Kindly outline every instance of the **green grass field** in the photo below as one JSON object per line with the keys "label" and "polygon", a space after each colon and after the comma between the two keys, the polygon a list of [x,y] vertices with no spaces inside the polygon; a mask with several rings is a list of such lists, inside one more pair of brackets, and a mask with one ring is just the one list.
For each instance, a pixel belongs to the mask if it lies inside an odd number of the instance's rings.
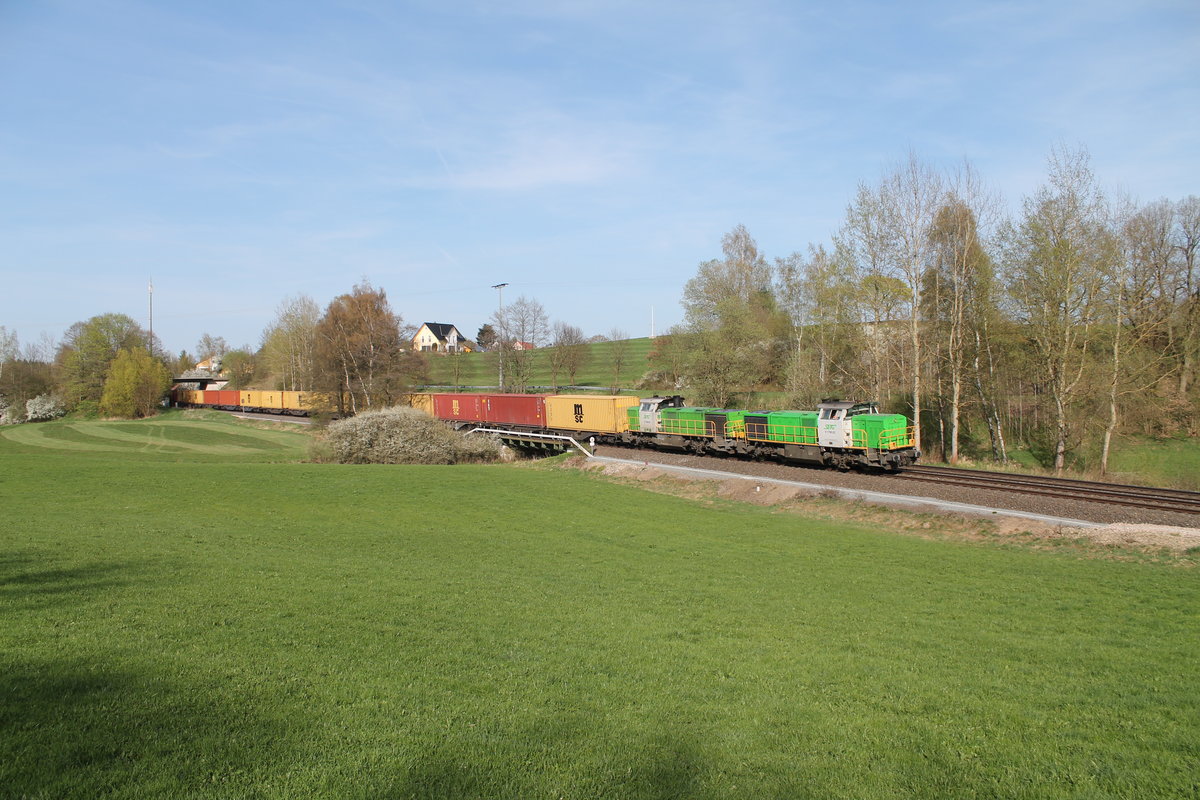
{"label": "green grass field", "polygon": [[[496,387],[498,380],[498,372],[494,353],[471,353],[458,357],[431,355],[428,360],[430,367],[430,382],[436,385],[454,386],[453,368],[456,358],[462,370],[457,385]],[[614,374],[611,341],[589,345],[589,359],[576,376],[575,385],[595,388],[606,392],[612,387]],[[617,385],[630,390],[650,368],[647,357],[653,346],[652,340],[649,337],[627,340],[628,351],[620,371]],[[533,362],[530,383],[535,386],[553,386],[549,362],[549,349],[532,350]],[[559,374],[558,385],[567,384],[567,375]]]}
{"label": "green grass field", "polygon": [[1195,797],[1200,789],[1200,575],[1182,566],[901,536],[753,508],[655,495],[570,471],[521,467],[371,467],[297,464],[306,437],[185,415],[135,423],[56,423],[0,430],[0,795],[7,797],[406,798]]}
{"label": "green grass field", "polygon": [[[1106,482],[1122,483],[1200,491],[1200,442],[1190,438],[1157,439],[1123,436],[1114,438],[1107,475],[1099,472],[1099,448],[1092,448],[1086,453],[1085,466],[1081,469],[1068,464],[1066,476]],[[1054,471],[1044,466],[1026,449],[1010,449],[1009,454],[1010,462],[1006,468],[988,461],[964,462],[959,465],[990,470],[1002,470],[1051,475]],[[923,456],[923,463],[939,463],[928,453]]]}
{"label": "green grass field", "polygon": [[1190,438],[1176,438],[1164,440],[1151,440],[1139,438],[1118,438],[1114,445],[1110,463],[1113,480],[1134,480],[1152,485],[1169,486],[1200,491],[1200,442]]}

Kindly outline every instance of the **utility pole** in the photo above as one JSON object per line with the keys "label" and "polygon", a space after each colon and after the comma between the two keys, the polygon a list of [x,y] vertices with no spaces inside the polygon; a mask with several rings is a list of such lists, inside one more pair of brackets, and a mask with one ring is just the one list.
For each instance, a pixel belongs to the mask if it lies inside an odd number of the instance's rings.
{"label": "utility pole", "polygon": [[498,291],[499,302],[497,322],[500,324],[500,330],[497,335],[499,374],[499,391],[504,392],[504,360],[505,334],[506,326],[504,321],[502,295],[503,288],[509,284],[505,282],[491,286]]}

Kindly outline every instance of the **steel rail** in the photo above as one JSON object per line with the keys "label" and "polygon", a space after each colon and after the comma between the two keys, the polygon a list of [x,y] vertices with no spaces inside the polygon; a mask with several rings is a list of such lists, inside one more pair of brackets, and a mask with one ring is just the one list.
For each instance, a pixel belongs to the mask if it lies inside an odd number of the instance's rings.
{"label": "steel rail", "polygon": [[1035,476],[945,467],[918,465],[909,467],[897,474],[894,478],[1006,491],[1145,508],[1182,513],[1200,513],[1200,492],[1097,482],[1046,476]]}

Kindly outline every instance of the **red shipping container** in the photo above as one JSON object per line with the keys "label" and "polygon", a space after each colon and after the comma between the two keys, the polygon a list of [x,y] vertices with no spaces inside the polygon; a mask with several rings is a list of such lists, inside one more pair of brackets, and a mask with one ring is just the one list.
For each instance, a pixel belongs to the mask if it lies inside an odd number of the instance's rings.
{"label": "red shipping container", "polygon": [[473,394],[433,394],[433,399],[435,416],[440,419],[479,422],[484,420],[482,410],[481,395]]}
{"label": "red shipping container", "polygon": [[240,405],[240,391],[236,390],[217,390],[218,400],[218,405],[225,406],[235,407]]}
{"label": "red shipping container", "polygon": [[541,428],[545,426],[545,400],[543,395],[525,394],[482,395],[482,404],[485,422],[503,425],[515,425],[527,427]]}
{"label": "red shipping container", "polygon": [[219,400],[220,393],[216,390],[203,390],[202,395],[203,399],[201,404],[208,406],[215,406],[220,404],[220,398]]}

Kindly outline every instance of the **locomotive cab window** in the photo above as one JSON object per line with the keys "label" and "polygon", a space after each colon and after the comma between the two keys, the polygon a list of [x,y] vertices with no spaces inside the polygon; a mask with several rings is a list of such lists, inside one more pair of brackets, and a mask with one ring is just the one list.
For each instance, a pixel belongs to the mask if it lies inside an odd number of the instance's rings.
{"label": "locomotive cab window", "polygon": [[821,411],[821,418],[827,420],[836,420],[841,418],[841,409],[826,408]]}

